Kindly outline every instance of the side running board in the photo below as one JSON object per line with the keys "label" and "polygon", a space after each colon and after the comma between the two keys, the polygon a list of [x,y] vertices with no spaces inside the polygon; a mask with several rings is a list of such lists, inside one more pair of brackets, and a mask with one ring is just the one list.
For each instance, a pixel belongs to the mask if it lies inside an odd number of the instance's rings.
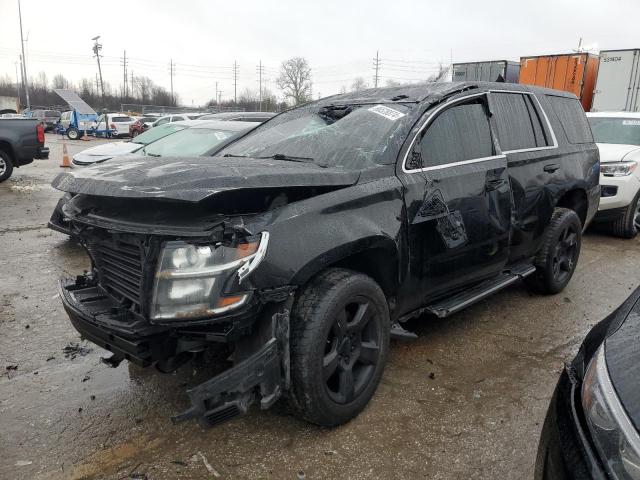
{"label": "side running board", "polygon": [[453,296],[444,299],[425,308],[427,311],[441,318],[447,317],[481,300],[531,274],[535,272],[536,268],[531,265],[513,267],[510,271],[504,272],[495,277],[480,283]]}

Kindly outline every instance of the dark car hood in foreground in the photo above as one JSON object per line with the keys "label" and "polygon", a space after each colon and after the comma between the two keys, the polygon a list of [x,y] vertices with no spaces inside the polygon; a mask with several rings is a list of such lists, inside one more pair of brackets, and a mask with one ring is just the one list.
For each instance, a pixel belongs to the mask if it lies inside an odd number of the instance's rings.
{"label": "dark car hood in foreground", "polygon": [[620,327],[606,339],[605,348],[606,361],[611,379],[615,389],[634,426],[640,431],[640,301],[637,301]]}
{"label": "dark car hood in foreground", "polygon": [[338,168],[322,168],[312,164],[288,161],[265,159],[211,157],[183,158],[144,158],[117,159],[81,170],[61,173],[52,181],[52,186],[62,191],[78,194],[126,198],[153,198],[194,202],[198,202],[218,193],[231,190],[300,187],[340,187],[354,185],[358,180],[360,172]]}

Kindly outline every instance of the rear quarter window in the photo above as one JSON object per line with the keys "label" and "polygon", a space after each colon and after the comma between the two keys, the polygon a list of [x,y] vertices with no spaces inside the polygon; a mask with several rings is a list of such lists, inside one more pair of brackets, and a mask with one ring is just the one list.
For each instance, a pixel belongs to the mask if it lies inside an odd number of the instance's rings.
{"label": "rear quarter window", "polygon": [[593,137],[590,127],[583,109],[579,101],[575,98],[545,95],[553,111],[557,117],[565,133],[570,144],[580,144],[593,142]]}
{"label": "rear quarter window", "polygon": [[491,92],[492,108],[494,110],[499,142],[503,151],[511,151],[550,146],[548,131],[546,131],[531,95],[515,92],[511,93]]}

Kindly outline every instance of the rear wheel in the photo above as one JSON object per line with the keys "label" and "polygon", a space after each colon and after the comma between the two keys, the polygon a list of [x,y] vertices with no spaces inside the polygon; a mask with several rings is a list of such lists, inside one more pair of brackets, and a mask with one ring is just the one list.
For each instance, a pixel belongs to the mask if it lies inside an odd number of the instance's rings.
{"label": "rear wheel", "polygon": [[13,163],[11,159],[7,153],[1,150],[0,151],[0,183],[6,180],[11,176],[13,169]]}
{"label": "rear wheel", "polygon": [[640,190],[627,208],[623,216],[618,219],[611,224],[612,233],[618,237],[631,239],[635,237],[640,229]]}
{"label": "rear wheel", "polygon": [[313,423],[325,426],[337,426],[359,415],[373,395],[379,383],[386,361],[389,345],[389,314],[385,296],[379,286],[368,276],[344,269],[330,269],[316,277],[302,292],[297,299],[292,318],[291,361],[292,389],[290,393],[290,403],[299,416]]}
{"label": "rear wheel", "polygon": [[556,208],[545,233],[542,246],[535,260],[536,271],[526,278],[526,283],[533,289],[541,293],[550,294],[558,293],[564,289],[570,280],[575,270],[580,253],[582,232],[582,224],[575,211],[564,208]]}
{"label": "rear wheel", "polygon": [[133,130],[131,134],[132,139],[133,138],[139,135],[139,132],[137,130]]}

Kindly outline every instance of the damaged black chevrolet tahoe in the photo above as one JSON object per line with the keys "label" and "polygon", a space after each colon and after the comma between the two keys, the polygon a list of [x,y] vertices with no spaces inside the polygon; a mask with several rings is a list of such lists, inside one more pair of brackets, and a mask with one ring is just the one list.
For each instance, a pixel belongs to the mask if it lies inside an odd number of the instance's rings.
{"label": "damaged black chevrolet tahoe", "polygon": [[369,90],[330,97],[280,114],[234,142],[212,158],[153,158],[118,160],[56,177],[53,186],[76,196],[64,206],[64,214],[93,261],[91,272],[61,283],[61,298],[72,323],[82,336],[113,353],[109,361],[116,366],[122,359],[167,371],[194,357],[227,359],[231,366],[207,381],[187,391],[192,406],[174,419],[197,418],[210,426],[244,412],[254,403],[265,409],[284,396],[295,412],[309,421],[330,427],[348,421],[363,409],[377,388],[387,358],[390,337],[411,337],[401,324],[425,312],[444,318],[522,278],[539,293],[558,293],[569,282],[578,260],[582,232],[597,210],[599,199],[599,156],[579,101],[570,94],[518,85],[482,83],[452,83]]}

